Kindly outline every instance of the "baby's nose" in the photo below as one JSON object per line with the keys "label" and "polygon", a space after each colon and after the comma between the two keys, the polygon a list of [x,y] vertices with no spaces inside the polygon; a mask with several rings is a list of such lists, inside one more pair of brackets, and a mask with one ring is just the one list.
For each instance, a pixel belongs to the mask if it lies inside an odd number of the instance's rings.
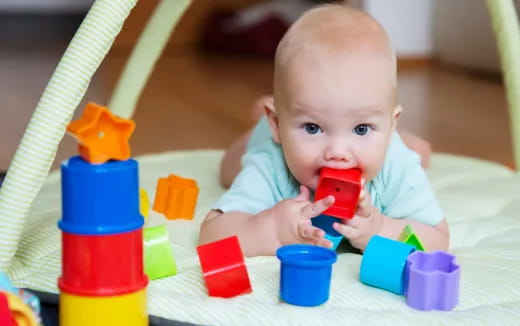
{"label": "baby's nose", "polygon": [[330,161],[338,161],[349,162],[351,159],[351,154],[347,146],[338,144],[337,143],[333,143],[328,146],[324,154],[325,154],[325,160]]}

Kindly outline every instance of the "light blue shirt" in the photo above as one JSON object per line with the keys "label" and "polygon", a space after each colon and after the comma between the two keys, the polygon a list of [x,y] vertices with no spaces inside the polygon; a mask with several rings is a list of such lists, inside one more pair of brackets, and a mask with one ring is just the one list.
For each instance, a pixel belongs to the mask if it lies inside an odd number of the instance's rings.
{"label": "light blue shirt", "polygon": [[[281,147],[273,141],[267,121],[264,117],[259,122],[255,128],[249,141],[246,152],[242,159],[242,169],[229,189],[212,208],[225,212],[238,211],[254,214],[272,207],[281,200],[297,196],[299,192],[299,184],[291,174],[286,165]],[[407,148],[398,134],[394,132],[389,146],[383,167],[376,177],[366,185],[373,205],[383,214],[391,218],[404,218],[421,222],[430,225],[436,225],[444,218],[443,213],[420,163],[420,157],[414,152]]]}

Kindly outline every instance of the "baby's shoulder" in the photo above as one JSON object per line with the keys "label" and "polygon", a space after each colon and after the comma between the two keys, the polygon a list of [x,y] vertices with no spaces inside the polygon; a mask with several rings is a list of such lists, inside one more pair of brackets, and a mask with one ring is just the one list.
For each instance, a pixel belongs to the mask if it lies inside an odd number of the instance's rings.
{"label": "baby's shoulder", "polygon": [[412,186],[414,177],[418,173],[423,173],[419,155],[408,148],[404,143],[398,134],[395,131],[392,136],[390,144],[386,154],[384,163],[380,171],[372,181],[370,186],[371,193],[379,197],[389,193],[392,194],[398,193],[400,188]]}
{"label": "baby's shoulder", "polygon": [[242,169],[253,169],[260,173],[265,180],[271,187],[271,191],[276,192],[276,197],[282,199],[294,197],[297,192],[298,187],[288,168],[284,158],[283,152],[280,145],[276,143],[271,139],[266,139],[263,141],[258,143],[253,146],[249,147],[242,160]]}
{"label": "baby's shoulder", "polygon": [[421,165],[420,156],[406,146],[397,132],[394,132],[391,139],[385,158],[383,166],[378,176],[386,183],[390,182],[396,178],[402,178],[406,176],[410,170],[418,169],[422,169]]}
{"label": "baby's shoulder", "polygon": [[405,145],[397,134],[394,134],[385,161],[384,165],[380,172],[369,184],[369,191],[373,204],[385,215],[394,218],[405,218],[419,221],[432,225],[436,225],[443,216],[442,210],[436,198],[428,177],[426,171],[422,168],[419,155],[411,150]]}
{"label": "baby's shoulder", "polygon": [[272,141],[272,139],[265,139],[260,142],[258,142],[252,146],[248,146],[245,153],[242,158],[242,165],[245,166],[253,164],[258,166],[262,166],[272,170],[276,172],[278,166],[282,166],[285,164],[283,154],[280,146]]}

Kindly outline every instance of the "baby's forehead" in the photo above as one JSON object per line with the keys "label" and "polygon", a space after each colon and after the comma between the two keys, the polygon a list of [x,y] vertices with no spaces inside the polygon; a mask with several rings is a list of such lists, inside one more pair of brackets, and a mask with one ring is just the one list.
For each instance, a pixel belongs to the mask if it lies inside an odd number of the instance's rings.
{"label": "baby's forehead", "polygon": [[292,58],[284,65],[280,65],[276,73],[275,88],[280,90],[301,89],[309,91],[322,89],[323,87],[342,88],[346,91],[365,88],[369,88],[373,90],[375,94],[380,93],[387,93],[395,90],[397,82],[395,69],[391,61],[384,55],[376,53],[361,52],[357,53],[350,53],[346,55],[339,55],[326,53],[318,51],[307,51],[300,53],[296,56]]}
{"label": "baby's forehead", "polygon": [[373,113],[382,109],[394,107],[396,100],[396,79],[387,69],[383,73],[384,68],[378,69],[378,65],[370,66],[366,69],[356,66],[359,62],[353,62],[345,69],[328,61],[324,63],[295,66],[288,72],[275,84],[275,96],[279,101],[275,104],[284,106],[293,103],[298,103],[302,107],[308,108],[325,109],[335,107],[342,107],[346,109],[355,109],[356,113],[363,114]]}

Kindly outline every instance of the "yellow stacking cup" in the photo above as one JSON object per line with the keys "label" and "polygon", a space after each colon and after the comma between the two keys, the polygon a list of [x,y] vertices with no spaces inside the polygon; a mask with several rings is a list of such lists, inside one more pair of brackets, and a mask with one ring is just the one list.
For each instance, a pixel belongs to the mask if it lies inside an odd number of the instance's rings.
{"label": "yellow stacking cup", "polygon": [[146,287],[142,290],[123,295],[95,297],[79,296],[61,292],[60,297],[60,326],[115,326],[119,325],[124,326],[148,326],[148,317],[146,308]]}

